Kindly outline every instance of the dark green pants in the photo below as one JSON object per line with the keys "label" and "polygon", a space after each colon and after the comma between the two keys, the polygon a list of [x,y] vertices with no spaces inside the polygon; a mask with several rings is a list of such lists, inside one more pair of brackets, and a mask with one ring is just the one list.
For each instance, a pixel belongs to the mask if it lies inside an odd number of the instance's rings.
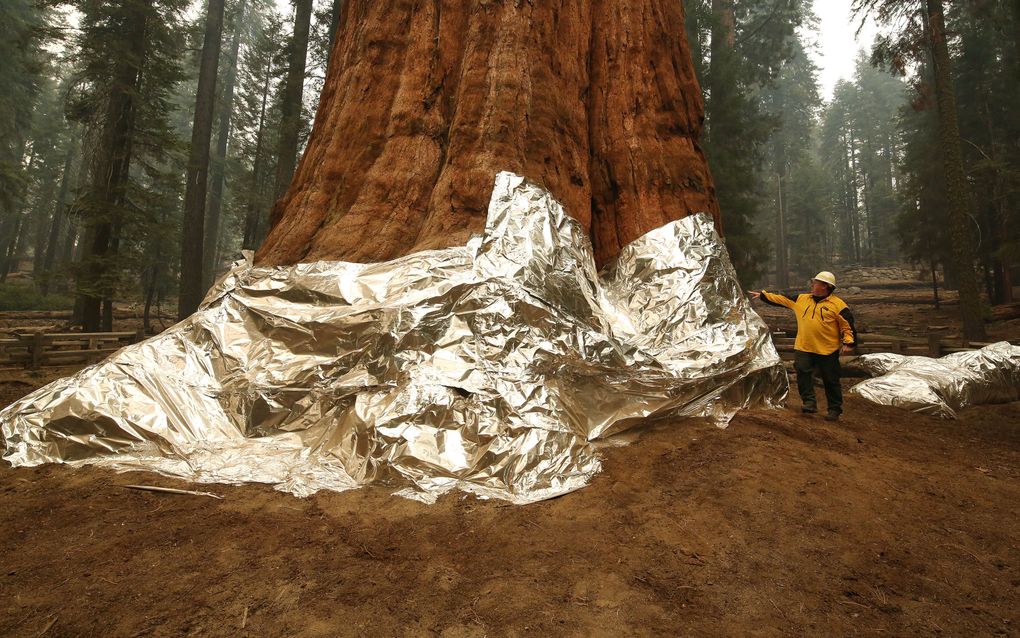
{"label": "dark green pants", "polygon": [[829,355],[823,355],[795,350],[795,356],[794,360],[798,389],[804,408],[815,410],[817,406],[813,378],[816,371],[823,381],[826,398],[828,414],[840,415],[842,411],[842,393],[840,383],[840,373],[839,350]]}

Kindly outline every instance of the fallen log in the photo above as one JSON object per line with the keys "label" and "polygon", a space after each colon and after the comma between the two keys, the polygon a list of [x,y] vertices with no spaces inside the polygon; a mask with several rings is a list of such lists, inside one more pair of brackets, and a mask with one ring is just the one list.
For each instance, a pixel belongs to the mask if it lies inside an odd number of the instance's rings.
{"label": "fallen log", "polygon": [[1015,302],[1013,303],[1000,305],[992,307],[991,313],[994,320],[999,321],[1003,321],[1015,319],[1020,319],[1020,302]]}

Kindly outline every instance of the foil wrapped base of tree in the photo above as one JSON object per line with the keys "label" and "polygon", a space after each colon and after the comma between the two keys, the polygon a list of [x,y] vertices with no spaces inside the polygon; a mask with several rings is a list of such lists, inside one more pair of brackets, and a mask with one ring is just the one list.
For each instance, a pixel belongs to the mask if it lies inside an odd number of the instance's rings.
{"label": "foil wrapped base of tree", "polygon": [[316,262],[284,267],[258,267],[243,259],[210,290],[198,312],[159,335],[119,351],[106,360],[34,392],[0,412],[8,462],[21,466],[58,462],[149,470],[202,482],[266,482],[298,495],[376,483],[397,486],[403,495],[430,501],[453,488],[523,504],[582,488],[600,468],[595,442],[659,417],[707,417],[724,426],[741,407],[781,405],[788,390],[787,377],[764,322],[752,311],[710,217],[698,214],[665,225],[629,244],[601,274],[597,273],[587,233],[546,191],[516,175],[500,172],[495,181],[485,233],[463,247],[421,252],[383,263]]}

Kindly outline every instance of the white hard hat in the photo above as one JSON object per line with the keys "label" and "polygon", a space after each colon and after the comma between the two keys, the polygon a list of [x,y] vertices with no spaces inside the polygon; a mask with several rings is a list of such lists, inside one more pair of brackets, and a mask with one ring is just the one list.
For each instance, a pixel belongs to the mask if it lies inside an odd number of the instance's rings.
{"label": "white hard hat", "polygon": [[828,271],[822,271],[813,277],[813,280],[817,280],[830,285],[834,288],[836,287],[836,280],[834,274]]}

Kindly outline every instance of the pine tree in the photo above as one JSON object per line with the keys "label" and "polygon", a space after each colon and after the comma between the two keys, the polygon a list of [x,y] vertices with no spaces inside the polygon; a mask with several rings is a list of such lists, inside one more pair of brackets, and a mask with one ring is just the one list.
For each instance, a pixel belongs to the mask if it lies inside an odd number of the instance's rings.
{"label": "pine tree", "polygon": [[[772,206],[775,211],[771,234],[775,239],[774,253],[775,257],[776,285],[781,288],[789,287],[789,271],[793,268],[800,276],[808,277],[805,269],[817,271],[822,262],[827,231],[822,203],[825,198],[817,196],[818,159],[814,152],[814,137],[821,100],[816,79],[817,69],[808,57],[799,38],[795,38],[789,62],[780,70],[773,83],[761,92],[763,111],[776,122],[776,127],[766,145],[768,168],[762,173],[775,196]],[[815,193],[815,199],[806,196],[808,192]]]}
{"label": "pine tree", "polygon": [[17,245],[22,235],[27,212],[24,208],[28,176],[25,167],[31,163],[27,156],[30,152],[29,142],[33,111],[39,95],[39,84],[46,68],[46,54],[42,46],[54,36],[51,26],[51,10],[30,0],[6,0],[0,4],[0,59],[4,60],[0,68],[0,133],[0,260],[0,276],[5,277],[10,268],[10,259],[17,251]]}
{"label": "pine tree", "polygon": [[76,38],[77,58],[81,61],[80,80],[68,104],[69,114],[86,125],[88,173],[88,185],[73,206],[85,224],[84,253],[78,269],[77,289],[82,326],[87,330],[112,329],[112,301],[133,273],[120,248],[136,240],[151,219],[135,188],[138,174],[155,170],[167,151],[171,88],[182,78],[178,56],[182,47],[180,27],[183,4],[182,0],[121,0],[115,3],[80,2],[77,7],[82,15],[80,32]]}
{"label": "pine tree", "polygon": [[975,218],[981,227],[979,254],[985,273],[989,297],[995,304],[1012,301],[1013,280],[1010,265],[1020,260],[1020,147],[1015,142],[1020,136],[1020,119],[1017,105],[1020,100],[1020,84],[1017,80],[1016,44],[1011,41],[1020,13],[1013,13],[1003,0],[964,4],[953,16],[951,29],[959,35],[958,55],[954,67],[959,106],[958,111],[964,158],[972,188]]}
{"label": "pine tree", "polygon": [[798,0],[774,3],[737,3],[732,0],[699,0],[685,3],[690,15],[688,33],[695,59],[694,65],[706,90],[706,124],[705,149],[717,186],[720,207],[724,212],[726,241],[738,271],[744,281],[755,281],[762,275],[767,258],[767,242],[758,225],[764,208],[777,192],[775,175],[765,175],[766,144],[779,122],[765,113],[764,96],[783,68],[797,53],[798,44],[796,29],[812,19],[806,3]]}
{"label": "pine tree", "polygon": [[971,196],[964,166],[955,90],[942,0],[854,0],[853,7],[860,14],[875,14],[881,22],[899,21],[906,26],[895,38],[887,37],[878,41],[878,59],[901,69],[906,67],[908,60],[919,60],[930,51],[933,68],[933,87],[938,116],[938,130],[943,158],[947,200],[949,205],[948,230],[951,240],[950,268],[959,289],[961,318],[966,339],[984,340],[983,305],[974,268],[977,253],[971,221]]}
{"label": "pine tree", "polygon": [[239,173],[236,178],[237,187],[234,198],[239,234],[239,249],[254,250],[261,244],[268,229],[269,213],[273,200],[275,157],[272,141],[276,138],[280,120],[279,103],[272,99],[280,84],[279,71],[283,68],[280,56],[285,44],[277,39],[282,30],[282,19],[273,8],[256,4],[252,6],[248,28],[250,35],[248,44],[243,50],[240,70],[233,146]]}
{"label": "pine tree", "polygon": [[244,29],[246,1],[240,0],[235,8],[232,20],[231,35],[219,104],[219,113],[216,136],[216,147],[212,159],[210,175],[210,186],[205,223],[205,238],[203,250],[203,288],[207,289],[212,283],[218,262],[218,253],[221,236],[221,213],[223,205],[228,142],[231,135],[232,116],[234,109],[234,96],[238,69],[241,34]]}
{"label": "pine tree", "polygon": [[220,51],[224,9],[224,0],[208,0],[199,76],[196,98],[184,202],[183,230],[181,236],[181,266],[178,311],[178,318],[182,319],[196,310],[205,292],[203,285],[203,250],[205,239],[205,211],[216,80]]}
{"label": "pine tree", "polygon": [[277,146],[277,157],[274,195],[279,198],[285,193],[291,182],[297,158],[300,131],[302,127],[301,114],[303,104],[302,100],[313,2],[309,0],[293,0],[295,8],[294,23],[291,40],[288,46],[288,62],[287,73],[281,101],[281,118],[279,136]]}

